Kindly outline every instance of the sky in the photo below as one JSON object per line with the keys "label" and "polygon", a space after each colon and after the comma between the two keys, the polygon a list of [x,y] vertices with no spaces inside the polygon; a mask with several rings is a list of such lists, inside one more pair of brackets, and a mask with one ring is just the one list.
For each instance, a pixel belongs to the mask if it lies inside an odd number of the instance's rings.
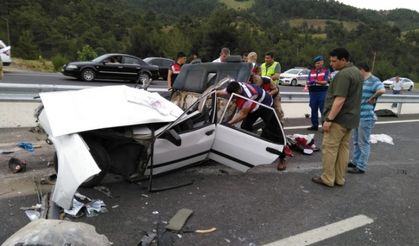
{"label": "sky", "polygon": [[419,1],[417,0],[336,0],[339,2],[359,8],[364,8],[376,10],[387,10],[399,8],[404,8],[414,10],[419,12]]}

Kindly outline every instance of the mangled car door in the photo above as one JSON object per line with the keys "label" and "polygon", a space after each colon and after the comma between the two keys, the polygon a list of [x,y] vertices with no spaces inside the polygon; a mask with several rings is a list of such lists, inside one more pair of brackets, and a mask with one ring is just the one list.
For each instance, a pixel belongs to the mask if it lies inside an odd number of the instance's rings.
{"label": "mangled car door", "polygon": [[[278,158],[280,153],[283,151],[285,140],[283,131],[276,115],[271,107],[269,107],[279,125],[278,131],[279,137],[279,141],[274,141],[261,137],[260,130],[256,130],[253,132],[249,132],[240,128],[240,124],[236,126],[229,126],[226,124],[216,124],[215,140],[210,153],[209,158],[230,167],[244,172],[255,166],[274,163],[273,162]],[[218,122],[225,122],[229,120],[225,118],[225,113]],[[232,103],[230,98],[229,104]]]}
{"label": "mangled car door", "polygon": [[187,110],[174,124],[164,131],[156,140],[154,145],[153,166],[153,173],[156,174],[168,171],[189,165],[207,159],[210,150],[214,140],[215,134],[215,125],[210,119],[208,110]]}

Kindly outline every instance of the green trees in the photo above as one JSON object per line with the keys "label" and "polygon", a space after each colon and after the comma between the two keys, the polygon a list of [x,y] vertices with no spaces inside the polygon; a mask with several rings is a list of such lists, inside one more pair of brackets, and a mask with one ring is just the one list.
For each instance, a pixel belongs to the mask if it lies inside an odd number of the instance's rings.
{"label": "green trees", "polygon": [[[198,52],[204,61],[215,59],[222,47],[229,47],[234,55],[255,50],[259,55],[259,61],[263,62],[263,54],[268,51],[273,51],[284,69],[296,66],[309,66],[314,55],[321,54],[327,57],[329,50],[340,46],[347,47],[352,54],[354,62],[374,63],[374,72],[383,79],[396,75],[408,76],[419,82],[419,63],[415,62],[419,54],[419,33],[415,29],[419,28],[419,13],[408,10],[381,11],[361,10],[330,0],[254,0],[255,4],[249,9],[236,11],[222,4],[222,1],[206,0],[193,1],[187,0],[99,0],[95,1],[83,0],[52,0],[48,1],[36,0],[2,0],[0,4],[0,17],[6,18],[10,24],[11,42],[14,56],[30,59],[36,59],[41,56],[53,60],[56,69],[60,69],[63,63],[69,60],[89,60],[98,55],[112,52],[129,53],[140,57],[155,56],[174,57],[179,50],[187,53]],[[289,19],[302,19],[303,25],[294,28],[290,26]],[[7,40],[5,31],[0,29],[0,40]],[[310,23],[310,19],[318,20]]]}

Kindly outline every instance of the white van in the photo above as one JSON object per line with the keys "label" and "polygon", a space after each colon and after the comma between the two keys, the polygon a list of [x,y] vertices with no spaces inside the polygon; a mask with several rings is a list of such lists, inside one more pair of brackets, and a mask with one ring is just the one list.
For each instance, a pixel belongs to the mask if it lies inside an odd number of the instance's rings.
{"label": "white van", "polygon": [[1,60],[3,63],[3,65],[7,66],[11,64],[12,61],[11,56],[11,46],[6,46],[6,45],[1,39],[0,42],[0,52]]}

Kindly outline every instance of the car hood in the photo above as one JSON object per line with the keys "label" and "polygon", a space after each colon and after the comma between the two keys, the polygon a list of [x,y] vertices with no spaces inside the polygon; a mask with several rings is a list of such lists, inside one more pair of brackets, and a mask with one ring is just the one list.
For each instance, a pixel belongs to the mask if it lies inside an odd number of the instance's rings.
{"label": "car hood", "polygon": [[51,131],[49,135],[56,137],[73,133],[105,128],[141,124],[163,122],[171,122],[178,118],[183,112],[179,107],[162,97],[157,93],[152,93],[141,89],[137,89],[122,85],[123,86],[106,86],[74,91],[66,91],[39,93],[44,106],[46,115]]}
{"label": "car hood", "polygon": [[282,73],[281,72],[280,77],[296,77],[299,75],[293,74]]}

